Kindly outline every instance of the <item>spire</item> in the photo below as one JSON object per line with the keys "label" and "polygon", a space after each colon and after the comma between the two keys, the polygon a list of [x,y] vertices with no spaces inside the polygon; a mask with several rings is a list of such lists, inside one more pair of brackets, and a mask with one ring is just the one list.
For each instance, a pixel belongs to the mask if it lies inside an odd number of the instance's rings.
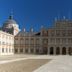
{"label": "spire", "polygon": [[42,28],[45,26],[41,25],[41,29]]}
{"label": "spire", "polygon": [[12,9],[10,14],[9,19],[13,19],[13,11]]}
{"label": "spire", "polygon": [[23,31],[26,32],[26,29],[24,27]]}
{"label": "spire", "polygon": [[64,15],[63,17],[64,21],[66,18]]}
{"label": "spire", "polygon": [[31,28],[30,31],[33,32],[33,28]]}
{"label": "spire", "polygon": [[55,21],[57,21],[57,17],[55,17]]}
{"label": "spire", "polygon": [[33,32],[34,31],[33,26],[33,24],[31,24],[30,28],[30,32]]}
{"label": "spire", "polygon": [[43,24],[42,26],[41,24],[41,30],[45,29],[44,28]]}

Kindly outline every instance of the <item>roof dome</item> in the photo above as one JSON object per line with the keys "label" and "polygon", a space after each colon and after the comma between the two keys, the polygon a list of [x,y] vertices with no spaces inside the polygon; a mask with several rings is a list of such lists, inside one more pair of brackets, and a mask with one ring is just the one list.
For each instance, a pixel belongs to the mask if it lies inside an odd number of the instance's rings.
{"label": "roof dome", "polygon": [[5,21],[4,24],[17,24],[16,21],[12,19],[9,19]]}
{"label": "roof dome", "polygon": [[13,15],[10,15],[8,19],[8,20],[5,21],[4,24],[17,24],[15,20],[13,19]]}
{"label": "roof dome", "polygon": [[12,28],[13,26],[17,26],[17,24],[15,20],[13,19],[13,15],[10,15],[8,19],[9,20],[6,20],[3,24],[3,28]]}

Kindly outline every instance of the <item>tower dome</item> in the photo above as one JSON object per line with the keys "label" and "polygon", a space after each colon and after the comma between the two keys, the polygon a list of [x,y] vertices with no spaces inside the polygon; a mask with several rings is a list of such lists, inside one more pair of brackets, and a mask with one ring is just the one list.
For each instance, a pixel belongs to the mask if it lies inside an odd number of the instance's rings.
{"label": "tower dome", "polygon": [[5,21],[4,24],[4,25],[11,24],[17,24],[15,20],[11,19],[9,19]]}
{"label": "tower dome", "polygon": [[10,15],[8,19],[3,23],[3,28],[11,28],[15,25],[17,25],[17,22],[13,19],[13,15]]}
{"label": "tower dome", "polygon": [[3,31],[9,32],[10,33],[14,35],[16,35],[19,31],[19,27],[17,23],[13,18],[13,15],[10,15],[8,19],[4,22],[2,27]]}

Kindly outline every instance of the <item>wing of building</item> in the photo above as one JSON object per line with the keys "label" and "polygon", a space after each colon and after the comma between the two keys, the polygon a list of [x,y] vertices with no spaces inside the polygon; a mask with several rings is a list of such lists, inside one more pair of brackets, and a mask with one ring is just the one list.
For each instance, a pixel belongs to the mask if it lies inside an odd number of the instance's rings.
{"label": "wing of building", "polygon": [[20,31],[19,27],[17,23],[13,18],[13,15],[10,15],[8,19],[3,23],[2,29],[3,31],[14,35],[14,36]]}
{"label": "wing of building", "polygon": [[2,27],[0,29],[0,55],[13,55],[14,53],[14,36],[17,35],[20,30],[18,25],[16,21],[14,20],[12,15],[10,15],[8,19],[4,22]]}

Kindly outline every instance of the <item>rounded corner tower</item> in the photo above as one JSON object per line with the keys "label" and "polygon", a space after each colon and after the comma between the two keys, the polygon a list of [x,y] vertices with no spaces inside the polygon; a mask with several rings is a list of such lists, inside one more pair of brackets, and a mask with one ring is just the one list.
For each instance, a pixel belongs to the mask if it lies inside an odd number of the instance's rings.
{"label": "rounded corner tower", "polygon": [[7,32],[14,35],[14,36],[18,34],[20,30],[19,27],[19,26],[15,20],[13,19],[13,15],[10,15],[8,19],[4,22],[2,27],[3,31]]}

